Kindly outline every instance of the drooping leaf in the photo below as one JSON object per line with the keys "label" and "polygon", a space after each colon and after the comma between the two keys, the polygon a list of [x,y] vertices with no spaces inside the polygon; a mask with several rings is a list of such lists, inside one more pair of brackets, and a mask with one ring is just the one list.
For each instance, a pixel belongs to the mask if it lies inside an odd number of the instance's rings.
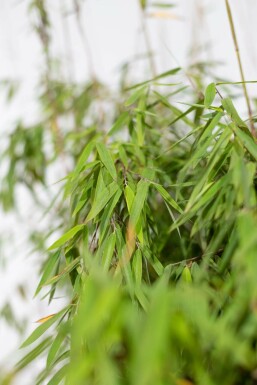
{"label": "drooping leaf", "polygon": [[126,107],[128,107],[137,102],[137,101],[145,92],[145,87],[141,87],[131,94],[131,95],[127,100],[125,104]]}
{"label": "drooping leaf", "polygon": [[165,188],[158,184],[155,183],[151,185],[155,188],[156,188],[166,202],[177,211],[181,213],[182,213],[182,210],[176,202],[165,189]]}
{"label": "drooping leaf", "polygon": [[183,279],[181,280],[187,283],[191,283],[192,282],[192,278],[190,270],[188,266],[185,266],[183,270],[181,278]]}
{"label": "drooping leaf", "polygon": [[63,278],[73,271],[78,264],[80,263],[81,259],[82,258],[78,257],[75,259],[71,261],[58,275],[54,276],[44,283],[44,286],[49,285],[51,285],[57,282],[61,279]]}
{"label": "drooping leaf", "polygon": [[49,251],[62,246],[75,236],[75,235],[83,229],[85,225],[83,224],[79,225],[77,225],[75,226],[67,232],[62,236],[48,248]]}
{"label": "drooping leaf", "polygon": [[51,337],[48,337],[44,340],[32,350],[27,354],[16,364],[15,369],[18,371],[22,370],[24,368],[28,365],[34,362],[35,359],[40,355],[48,348],[51,343]]}
{"label": "drooping leaf", "polygon": [[74,178],[79,174],[81,170],[84,166],[86,162],[93,150],[95,145],[95,141],[93,140],[87,144],[79,158],[79,159],[75,168],[72,174],[73,178]]}
{"label": "drooping leaf", "polygon": [[129,118],[129,112],[125,111],[120,115],[108,133],[109,136],[111,136],[115,134],[117,132],[122,129],[124,125],[128,122]]}
{"label": "drooping leaf", "polygon": [[237,127],[235,127],[235,132],[238,137],[243,144],[244,146],[251,155],[257,160],[257,144],[254,138],[250,136],[250,135],[239,128]]}
{"label": "drooping leaf", "polygon": [[96,146],[97,146],[97,150],[100,158],[102,162],[106,168],[109,172],[113,179],[115,180],[117,179],[117,175],[115,166],[112,158],[109,151],[107,149],[103,143],[99,142]]}
{"label": "drooping leaf", "polygon": [[109,237],[104,248],[102,257],[103,269],[104,271],[108,271],[110,267],[112,259],[113,259],[115,246],[116,240],[116,234],[114,233],[112,233]]}
{"label": "drooping leaf", "polygon": [[53,274],[55,268],[59,260],[61,251],[59,250],[53,254],[50,256],[49,256],[46,264],[44,267],[43,273],[41,278],[34,295],[35,296],[39,293],[42,287],[46,281],[50,278],[51,274]]}
{"label": "drooping leaf", "polygon": [[240,117],[231,99],[229,98],[226,98],[222,99],[222,104],[224,108],[231,117],[231,118],[234,123],[240,127],[245,128],[248,130],[248,127]]}
{"label": "drooping leaf", "polygon": [[119,188],[119,185],[115,182],[113,182],[105,188],[100,191],[93,203],[90,211],[87,216],[86,220],[86,224],[88,222],[97,216],[99,212],[103,209]]}
{"label": "drooping leaf", "polygon": [[68,364],[62,366],[52,378],[47,384],[48,385],[58,385],[65,377],[67,373],[68,368]]}
{"label": "drooping leaf", "polygon": [[101,244],[105,236],[107,231],[110,226],[110,219],[112,216],[114,212],[116,206],[122,194],[122,190],[120,189],[119,188],[113,197],[112,197],[104,209],[100,224],[99,229],[100,234],[99,241]]}
{"label": "drooping leaf", "polygon": [[51,318],[47,321],[36,328],[32,333],[22,344],[20,348],[22,348],[26,347],[34,342],[44,334],[48,329],[66,313],[68,309],[66,308],[57,313]]}
{"label": "drooping leaf", "polygon": [[133,273],[136,285],[140,285],[141,284],[142,276],[142,254],[140,250],[138,248],[135,253],[134,253],[132,265]]}
{"label": "drooping leaf", "polygon": [[47,367],[48,367],[52,366],[56,358],[58,352],[65,338],[65,334],[63,329],[61,328],[53,342],[48,352],[47,359]]}
{"label": "drooping leaf", "polygon": [[136,225],[138,221],[142,210],[146,199],[147,197],[149,186],[149,182],[148,182],[144,180],[140,180],[137,185],[137,189],[135,197],[132,204],[130,216],[130,221],[132,225],[136,226]]}

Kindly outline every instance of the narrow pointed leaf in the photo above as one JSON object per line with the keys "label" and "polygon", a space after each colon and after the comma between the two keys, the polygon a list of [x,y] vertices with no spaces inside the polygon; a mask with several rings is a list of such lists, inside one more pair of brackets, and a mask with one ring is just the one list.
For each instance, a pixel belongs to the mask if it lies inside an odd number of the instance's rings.
{"label": "narrow pointed leaf", "polygon": [[116,182],[112,182],[111,184],[101,191],[94,201],[91,209],[86,219],[86,223],[95,218],[98,214],[106,205],[119,188],[118,184]]}
{"label": "narrow pointed leaf", "polygon": [[84,149],[82,153],[72,174],[73,177],[75,177],[79,174],[81,170],[84,166],[86,162],[93,150],[95,145],[95,141],[94,140],[90,142],[89,142]]}
{"label": "narrow pointed leaf", "polygon": [[205,92],[204,103],[205,107],[207,108],[212,105],[213,102],[215,97],[216,93],[215,83],[212,83],[208,85]]}
{"label": "narrow pointed leaf", "polygon": [[100,158],[102,162],[106,168],[109,172],[113,179],[116,180],[117,178],[116,168],[115,167],[114,162],[110,153],[107,149],[103,143],[97,143],[97,150]]}
{"label": "narrow pointed leaf", "polygon": [[51,285],[57,282],[61,279],[68,275],[80,262],[81,261],[80,257],[78,257],[75,259],[70,263],[57,275],[53,277],[47,281],[45,282],[44,286],[49,285]]}
{"label": "narrow pointed leaf", "polygon": [[54,249],[62,246],[71,239],[80,231],[84,228],[85,225],[83,224],[79,225],[77,225],[75,226],[67,232],[55,242],[48,248],[48,250],[52,250]]}
{"label": "narrow pointed leaf", "polygon": [[166,202],[172,207],[176,210],[181,213],[183,212],[179,205],[176,202],[170,195],[161,185],[157,184],[153,183],[155,184],[152,184],[158,191]]}
{"label": "narrow pointed leaf", "polygon": [[59,262],[60,254],[61,253],[59,249],[57,252],[50,256],[49,257],[46,264],[44,268],[43,274],[38,285],[34,295],[35,296],[39,293],[41,289],[44,284],[50,277],[53,273],[58,262]]}
{"label": "narrow pointed leaf", "polygon": [[56,315],[41,325],[36,328],[32,333],[23,343],[20,348],[23,348],[33,343],[34,342],[46,332],[51,326],[67,312],[67,308],[64,309],[56,314]]}
{"label": "narrow pointed leaf", "polygon": [[130,112],[126,111],[122,113],[111,128],[108,134],[110,136],[111,136],[123,128],[124,125],[126,125],[129,119],[129,113]]}
{"label": "narrow pointed leaf", "polygon": [[142,180],[138,182],[137,186],[137,190],[131,209],[130,220],[132,225],[136,226],[143,208],[145,201],[147,197],[149,186],[149,182]]}

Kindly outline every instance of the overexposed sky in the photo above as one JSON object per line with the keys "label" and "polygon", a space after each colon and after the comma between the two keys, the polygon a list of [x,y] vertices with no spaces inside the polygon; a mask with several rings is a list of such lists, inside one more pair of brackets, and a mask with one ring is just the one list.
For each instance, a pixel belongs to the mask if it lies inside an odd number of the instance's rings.
{"label": "overexposed sky", "polygon": [[[215,70],[215,74],[233,81],[240,81],[239,73],[226,13],[224,0],[173,0],[177,7],[170,9],[170,18],[164,18],[162,14],[149,15],[147,24],[152,43],[157,71],[160,73],[179,65],[185,67],[198,59],[222,62]],[[32,15],[28,16],[28,0],[0,0],[0,79],[10,79],[20,82],[20,90],[15,101],[9,106],[5,105],[2,91],[0,95],[0,134],[4,144],[4,134],[11,131],[15,122],[21,117],[29,124],[38,117],[39,112],[34,100],[37,93],[38,76],[42,67],[42,54],[40,44],[31,27]],[[114,88],[117,84],[120,66],[135,56],[146,53],[145,41],[141,30],[139,6],[137,0],[88,0],[83,2],[82,22],[89,44],[95,73],[102,81]],[[9,298],[21,318],[30,314],[31,322],[28,326],[28,333],[35,327],[34,321],[49,312],[44,304],[32,298],[37,278],[35,257],[29,257],[29,247],[25,242],[27,233],[37,217],[30,209],[30,203],[24,202],[24,211],[19,219],[13,215],[7,215],[0,212],[0,236],[5,239],[8,246],[3,249],[8,261],[5,271],[0,267],[0,308]],[[89,75],[88,61],[76,23],[75,16],[71,14],[64,18],[59,15],[72,11],[72,0],[47,0],[53,27],[53,36],[52,51],[55,56],[64,60],[63,77],[79,81],[87,79]],[[254,41],[257,34],[257,0],[230,0],[236,26],[240,49],[247,80],[257,80],[257,46]],[[10,354],[17,348],[18,339],[7,325],[0,320],[0,363],[9,361]],[[28,281],[29,297],[26,303],[16,296],[15,289],[19,281]],[[133,66],[135,76],[151,77],[149,68],[141,61]],[[251,86],[251,93],[257,96],[257,86]],[[192,46],[196,51],[189,57],[189,51]],[[9,233],[8,229],[13,231],[12,238],[6,238]],[[241,105],[241,109],[244,115],[245,106]],[[0,142],[0,151],[4,147]],[[202,47],[201,51],[197,50],[198,46]],[[23,379],[22,385],[28,383]],[[23,218],[29,219],[23,223]]]}

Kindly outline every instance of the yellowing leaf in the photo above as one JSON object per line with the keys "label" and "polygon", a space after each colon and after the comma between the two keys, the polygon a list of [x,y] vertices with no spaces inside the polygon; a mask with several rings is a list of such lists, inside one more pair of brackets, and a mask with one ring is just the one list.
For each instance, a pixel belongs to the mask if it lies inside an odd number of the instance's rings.
{"label": "yellowing leaf", "polygon": [[23,348],[29,345],[38,339],[42,335],[60,318],[67,312],[68,308],[67,307],[61,311],[53,316],[42,324],[37,327],[32,333],[23,343],[21,346],[21,348]]}
{"label": "yellowing leaf", "polygon": [[169,12],[160,11],[158,12],[151,12],[146,15],[149,17],[157,18],[162,19],[179,20],[182,18],[177,15],[173,13]]}
{"label": "yellowing leaf", "polygon": [[38,319],[40,320],[34,321],[37,323],[43,323],[50,319],[57,314],[55,313],[50,315],[49,315],[45,317]]}

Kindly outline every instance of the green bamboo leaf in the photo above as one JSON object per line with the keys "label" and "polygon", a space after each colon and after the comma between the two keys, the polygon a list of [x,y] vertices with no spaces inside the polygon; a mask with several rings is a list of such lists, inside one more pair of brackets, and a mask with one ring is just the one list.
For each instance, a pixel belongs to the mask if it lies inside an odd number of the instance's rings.
{"label": "green bamboo leaf", "polygon": [[54,362],[57,354],[65,338],[65,334],[62,328],[58,333],[52,344],[47,356],[47,366],[48,368],[53,365]]}
{"label": "green bamboo leaf", "polygon": [[142,254],[140,250],[138,248],[135,253],[134,253],[132,265],[133,272],[135,283],[136,285],[140,285],[142,280]]}
{"label": "green bamboo leaf", "polygon": [[204,104],[206,108],[207,108],[212,105],[213,102],[216,94],[216,90],[215,83],[212,83],[208,85],[205,91]]}
{"label": "green bamboo leaf", "polygon": [[182,213],[183,211],[180,207],[170,195],[161,185],[154,183],[153,182],[153,187],[156,188],[166,202],[172,207],[179,212]]}
{"label": "green bamboo leaf", "polygon": [[68,364],[67,364],[62,367],[57,372],[47,384],[48,385],[58,385],[65,377],[68,371]]}
{"label": "green bamboo leaf", "polygon": [[103,265],[103,269],[104,271],[108,271],[110,267],[112,259],[113,259],[114,252],[116,241],[116,234],[114,233],[112,233],[109,237],[104,248],[102,257]]}
{"label": "green bamboo leaf", "polygon": [[[136,119],[137,123],[136,128],[137,138],[138,144],[140,147],[143,146],[144,142],[145,132],[145,127],[144,118],[142,114],[141,113],[137,113],[136,115]],[[146,107],[145,101],[145,97],[144,95],[140,97],[139,102],[139,109],[144,111]]]}
{"label": "green bamboo leaf", "polygon": [[72,213],[72,217],[75,217],[78,212],[83,208],[88,200],[88,197],[82,199],[80,199],[73,212]]}
{"label": "green bamboo leaf", "polygon": [[129,113],[130,112],[126,111],[122,113],[111,128],[109,132],[108,133],[109,136],[111,136],[120,130],[128,123],[129,119]]}
{"label": "green bamboo leaf", "polygon": [[22,348],[26,347],[34,342],[46,332],[51,326],[67,312],[68,308],[66,306],[66,308],[56,314],[51,318],[36,328],[32,333],[23,343],[20,347],[21,348]]}
{"label": "green bamboo leaf", "polygon": [[50,337],[48,337],[38,345],[31,351],[27,354],[16,364],[15,368],[18,372],[19,371],[21,370],[32,362],[48,348],[51,342],[52,338]]}
{"label": "green bamboo leaf", "polygon": [[[136,84],[133,86],[128,88],[127,90],[131,90],[138,87],[143,86],[160,79],[165,77],[172,76],[178,73],[181,69],[180,67],[177,67],[173,69],[165,72],[149,80]],[[176,85],[180,84],[181,83],[177,83]]]}
{"label": "green bamboo leaf", "polygon": [[[213,117],[209,120],[208,121],[203,129],[203,132],[200,138],[199,143],[199,149],[204,149],[206,152],[205,148],[207,148],[203,146],[203,141],[205,141],[207,139],[212,139],[212,134],[214,129],[217,128],[218,125],[221,119],[224,115],[224,113],[222,112],[216,112]],[[201,146],[200,144],[201,142]],[[208,144],[207,145],[208,147]]]}
{"label": "green bamboo leaf", "polygon": [[[161,379],[163,367],[163,357],[167,357],[168,347],[167,340],[171,330],[170,323],[164,320],[170,319],[170,312],[171,306],[169,298],[170,295],[162,281],[159,281],[155,287],[147,313],[147,317],[143,318],[142,328],[136,337],[140,338],[140,343],[137,342],[137,347],[134,351],[134,355],[131,361],[131,383],[143,385],[162,383]],[[170,383],[176,383],[176,382],[170,381]],[[159,375],[155,373],[161,373]]]}
{"label": "green bamboo leaf", "polygon": [[190,283],[192,282],[192,278],[190,270],[188,266],[185,266],[182,273],[181,277],[183,282]]}
{"label": "green bamboo leaf", "polygon": [[109,172],[113,179],[115,180],[117,179],[117,175],[115,165],[110,153],[107,149],[103,143],[97,143],[97,150],[100,158],[102,162],[106,168]]}
{"label": "green bamboo leaf", "polygon": [[257,160],[257,145],[253,137],[246,133],[244,131],[237,127],[234,127],[235,133],[240,140],[251,155]]}
{"label": "green bamboo leaf", "polygon": [[[129,185],[127,185],[124,190],[124,193],[127,206],[129,214],[131,213],[132,206],[135,198],[135,195],[133,191]],[[144,240],[142,226],[142,221],[140,217],[136,225],[135,230],[136,234],[138,238],[142,245],[144,242]]]}
{"label": "green bamboo leaf", "polygon": [[130,106],[136,102],[144,93],[145,95],[145,87],[143,87],[137,90],[133,93],[132,94],[127,100],[125,103],[125,104],[126,107]]}
{"label": "green bamboo leaf", "polygon": [[72,238],[80,231],[84,228],[85,225],[83,224],[79,225],[77,225],[75,226],[67,232],[55,242],[48,248],[48,250],[52,250],[54,249],[62,246]]}
{"label": "green bamboo leaf", "polygon": [[87,223],[88,222],[97,216],[99,213],[106,205],[119,188],[119,185],[115,182],[113,182],[97,194],[94,201],[91,209],[87,217],[85,222]]}
{"label": "green bamboo leaf", "polygon": [[175,4],[167,3],[161,3],[156,2],[149,4],[153,7],[164,8],[173,8],[177,6]]}
{"label": "green bamboo leaf", "polygon": [[248,131],[248,127],[247,126],[242,119],[241,119],[236,110],[231,99],[229,98],[225,98],[223,99],[222,100],[222,105],[227,112],[230,116],[233,122],[240,127],[243,127],[247,129]]}
{"label": "green bamboo leaf", "polygon": [[194,122],[190,120],[187,116],[189,114],[196,109],[195,108],[194,106],[190,106],[190,108],[185,111],[181,111],[181,110],[171,104],[170,103],[167,97],[164,96],[156,91],[154,91],[154,93],[162,104],[168,108],[173,112],[176,117],[168,124],[170,126],[177,122],[178,121],[182,120],[188,125],[194,128]]}
{"label": "green bamboo leaf", "polygon": [[79,159],[75,168],[72,174],[72,178],[75,178],[80,172],[84,166],[88,158],[92,152],[95,146],[95,140],[92,140],[87,144],[79,158]]}
{"label": "green bamboo leaf", "polygon": [[106,185],[103,176],[102,168],[101,170],[100,168],[97,180],[97,184],[96,184],[94,200],[96,201],[99,200],[100,196],[101,196],[102,192],[106,190]]}
{"label": "green bamboo leaf", "polygon": [[53,254],[49,256],[47,262],[44,267],[43,274],[38,285],[34,295],[34,297],[39,293],[41,289],[44,284],[49,278],[55,269],[56,266],[59,261],[61,251],[59,250]]}
{"label": "green bamboo leaf", "polygon": [[125,278],[128,289],[131,296],[132,298],[134,295],[135,289],[133,277],[131,266],[131,264],[126,261],[124,261],[124,263],[122,265],[122,269],[124,277]]}
{"label": "green bamboo leaf", "polygon": [[64,268],[61,272],[44,283],[44,286],[51,285],[59,281],[66,276],[79,264],[81,260],[80,257],[78,257],[75,259]]}
{"label": "green bamboo leaf", "polygon": [[164,268],[162,264],[158,259],[155,254],[153,254],[151,250],[146,246],[144,244],[141,250],[142,250],[142,255],[144,255],[148,261],[150,265],[151,265],[158,275],[158,276],[162,276],[163,272],[164,272]]}
{"label": "green bamboo leaf", "polygon": [[99,244],[101,244],[105,236],[107,230],[110,226],[110,219],[113,214],[115,208],[122,194],[122,190],[119,188],[117,192],[115,194],[110,200],[107,205],[101,217],[101,220],[99,229],[100,235],[99,240]]}
{"label": "green bamboo leaf", "polygon": [[192,202],[188,202],[188,205],[186,207],[185,212],[191,211],[191,215],[192,214],[198,210],[206,204],[210,202],[213,197],[221,191],[224,186],[226,186],[226,183],[228,179],[228,175],[226,175],[216,182],[212,182],[208,184],[203,188],[198,196],[196,201]]}
{"label": "green bamboo leaf", "polygon": [[131,209],[135,195],[133,191],[129,185],[126,185],[125,190],[124,188],[124,193],[127,206],[129,214],[131,211]]}
{"label": "green bamboo leaf", "polygon": [[131,208],[130,219],[131,224],[135,227],[136,227],[138,221],[142,211],[148,192],[149,186],[149,182],[148,182],[144,180],[140,180],[137,185],[137,189],[135,197]]}
{"label": "green bamboo leaf", "polygon": [[120,144],[119,149],[119,155],[120,159],[126,168],[128,168],[128,166],[129,160],[125,150],[122,144],[121,146]]}

